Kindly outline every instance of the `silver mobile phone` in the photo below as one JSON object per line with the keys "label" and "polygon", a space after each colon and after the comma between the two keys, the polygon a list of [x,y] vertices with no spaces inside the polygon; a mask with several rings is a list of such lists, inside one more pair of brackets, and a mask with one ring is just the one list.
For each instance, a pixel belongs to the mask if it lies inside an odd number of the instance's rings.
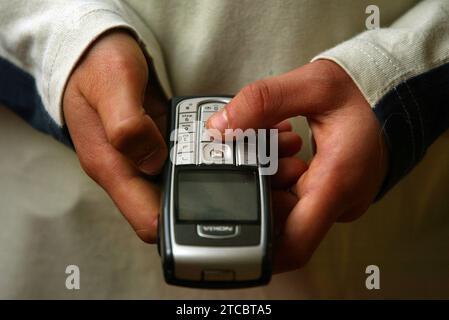
{"label": "silver mobile phone", "polygon": [[268,283],[271,277],[271,257],[272,253],[271,236],[272,231],[269,185],[268,177],[262,174],[257,155],[257,146],[245,140],[218,142],[214,140],[206,133],[205,124],[208,118],[227,104],[232,98],[227,96],[204,96],[200,97],[179,97],[171,100],[169,140],[168,144],[171,151],[171,161],[167,161],[164,172],[162,209],[159,224],[159,248],[166,283],[194,287],[219,288],[229,288],[255,286]]}

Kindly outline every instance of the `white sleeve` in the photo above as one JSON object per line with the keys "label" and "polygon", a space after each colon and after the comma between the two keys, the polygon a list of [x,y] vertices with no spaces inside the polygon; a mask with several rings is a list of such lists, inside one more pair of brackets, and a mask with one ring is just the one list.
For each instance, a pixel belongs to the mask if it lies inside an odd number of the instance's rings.
{"label": "white sleeve", "polygon": [[380,123],[389,151],[389,171],[378,198],[391,188],[403,177],[410,172],[424,156],[428,148],[445,130],[449,129],[449,90],[449,0],[426,0],[419,3],[388,28],[367,31],[319,55],[313,59],[328,59],[334,61],[347,71],[372,107]]}
{"label": "white sleeve", "polygon": [[[367,100],[373,107],[387,92],[402,82],[443,64],[449,61],[449,0],[426,0],[420,2],[389,27],[367,31],[339,45],[316,56],[312,61],[319,59],[328,59],[335,62],[345,69],[359,87]],[[380,16],[382,16],[382,8],[380,8]]]}
{"label": "white sleeve", "polygon": [[129,8],[121,2],[96,0],[86,1],[26,0],[16,1],[0,0],[0,57],[5,59],[34,77],[36,86],[45,108],[53,120],[60,126],[64,123],[61,105],[64,89],[68,79],[74,67],[88,46],[103,33],[114,28],[125,28],[135,35],[145,49],[147,54],[152,60],[157,76],[166,95],[170,96],[170,90],[159,45],[151,32]]}

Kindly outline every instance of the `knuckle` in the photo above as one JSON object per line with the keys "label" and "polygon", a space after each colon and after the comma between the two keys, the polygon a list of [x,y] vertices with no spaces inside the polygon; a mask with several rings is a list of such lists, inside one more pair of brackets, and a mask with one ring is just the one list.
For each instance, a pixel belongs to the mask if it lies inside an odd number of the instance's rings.
{"label": "knuckle", "polygon": [[264,126],[265,121],[270,112],[277,107],[277,103],[273,105],[273,89],[269,83],[265,80],[259,80],[255,82],[248,85],[241,90],[241,94],[244,100],[244,102],[248,111],[254,117],[255,123]]}
{"label": "knuckle", "polygon": [[99,59],[94,59],[86,65],[84,65],[79,75],[78,82],[83,91],[86,96],[92,99],[91,102],[97,104],[103,97],[105,92],[109,92],[113,88],[120,82],[130,82],[134,78],[136,73],[132,64],[127,58],[119,54],[110,53],[106,53]]}
{"label": "knuckle", "polygon": [[142,119],[143,118],[139,116],[135,116],[115,123],[110,127],[108,135],[109,140],[112,145],[116,148],[120,149],[126,145],[128,141],[135,139],[140,136],[145,129]]}
{"label": "knuckle", "polygon": [[129,132],[130,128],[128,124],[130,122],[126,121],[121,121],[119,122],[114,124],[110,126],[110,128],[108,131],[108,138],[110,142],[115,148],[119,148],[124,144],[126,140],[129,135]]}
{"label": "knuckle", "polygon": [[264,112],[268,103],[269,98],[270,94],[270,90],[269,87],[264,80],[259,80],[250,84],[243,88],[242,93],[248,105],[248,106],[261,113],[265,113]]}
{"label": "knuckle", "polygon": [[166,157],[168,151],[166,146],[163,142],[162,137],[158,136],[151,124],[151,120],[147,117],[143,116],[135,116],[119,122],[112,127],[108,135],[109,142],[114,148],[134,162],[136,165],[140,165],[142,161],[147,160],[151,158],[155,165],[162,165]]}
{"label": "knuckle", "polygon": [[105,62],[108,65],[112,72],[118,73],[123,75],[127,75],[131,73],[131,71],[134,71],[135,67],[135,60],[130,57],[118,51],[114,51],[116,52],[109,53],[107,58]]}
{"label": "knuckle", "polygon": [[275,76],[271,78],[259,80],[243,88],[242,94],[251,112],[258,114],[257,120],[262,124],[265,124],[266,117],[271,116],[271,117],[276,116],[278,110],[283,105],[284,95],[281,84]]}
{"label": "knuckle", "polygon": [[136,49],[131,46],[125,47],[119,43],[105,41],[100,44],[98,43],[91,48],[82,59],[74,71],[73,75],[77,75],[78,82],[84,94],[88,97],[98,101],[108,89],[117,88],[118,85],[123,87],[123,83],[140,86],[146,82],[148,77],[148,69],[145,57],[136,43]]}
{"label": "knuckle", "polygon": [[111,48],[110,50],[103,52],[97,59],[93,59],[88,67],[92,76],[90,82],[91,90],[94,90],[93,93],[98,90],[102,91],[104,88],[113,87],[121,83],[136,83],[137,78],[146,81],[147,73],[147,68],[141,68],[138,59],[135,57],[120,51],[118,48]]}

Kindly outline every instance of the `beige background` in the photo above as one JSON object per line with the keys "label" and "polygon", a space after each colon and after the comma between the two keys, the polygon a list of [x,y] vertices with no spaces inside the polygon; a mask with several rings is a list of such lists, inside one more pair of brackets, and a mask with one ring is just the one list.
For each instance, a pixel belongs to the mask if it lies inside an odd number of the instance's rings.
{"label": "beige background", "polygon": [[[375,205],[360,219],[354,223],[336,225],[319,248],[309,265],[300,271],[275,276],[269,286],[260,288],[228,291],[184,289],[166,285],[162,276],[160,262],[155,246],[146,245],[138,239],[104,192],[82,172],[73,151],[33,129],[9,111],[0,106],[0,298],[144,298],[148,299],[189,298],[277,299],[334,298],[449,298],[449,148],[448,132],[434,144],[421,164],[381,202]],[[81,272],[81,289],[77,291],[65,290],[65,267],[71,264],[79,265]],[[365,267],[371,264],[379,265],[381,272],[381,290],[370,291],[365,288]]]}

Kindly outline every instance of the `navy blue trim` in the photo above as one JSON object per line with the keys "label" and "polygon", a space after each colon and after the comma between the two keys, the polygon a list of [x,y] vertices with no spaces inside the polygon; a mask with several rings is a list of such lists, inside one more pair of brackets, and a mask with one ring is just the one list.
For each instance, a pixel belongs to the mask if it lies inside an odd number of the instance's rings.
{"label": "navy blue trim", "polygon": [[374,111],[382,126],[389,151],[389,171],[379,194],[376,199],[379,199],[403,177],[412,170],[415,165],[423,158],[428,147],[445,131],[449,128],[449,62],[403,82],[386,94],[375,107]]}
{"label": "navy blue trim", "polygon": [[45,109],[40,96],[37,90],[34,78],[29,74],[20,69],[8,61],[0,57],[0,103],[9,108],[30,124],[35,128],[40,131],[51,135],[68,146],[73,147],[68,130],[66,126],[61,127],[57,125]]}

